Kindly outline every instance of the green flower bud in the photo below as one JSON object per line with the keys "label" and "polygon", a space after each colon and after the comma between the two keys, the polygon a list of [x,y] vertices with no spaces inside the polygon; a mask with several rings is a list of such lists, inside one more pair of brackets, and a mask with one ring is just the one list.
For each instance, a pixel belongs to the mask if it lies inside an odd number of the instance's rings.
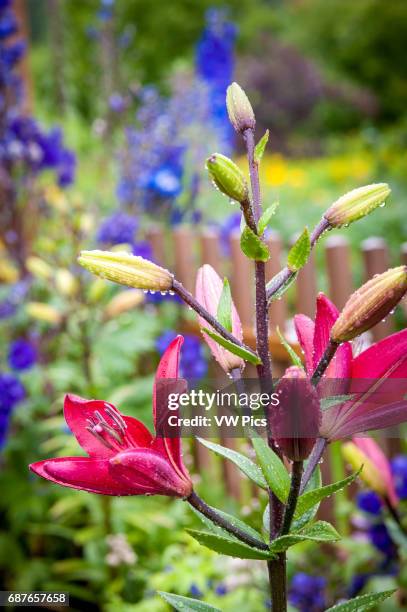
{"label": "green flower bud", "polygon": [[353,190],[344,195],[331,205],[324,215],[331,227],[338,227],[345,226],[369,214],[379,206],[384,205],[385,200],[391,191],[389,187],[386,183],[378,183],[361,187]]}
{"label": "green flower bud", "polygon": [[331,330],[331,341],[338,343],[351,340],[371,328],[385,318],[395,307],[407,291],[407,266],[399,266],[374,277],[351,295]]}
{"label": "green flower bud", "polygon": [[215,185],[223,194],[240,203],[244,203],[248,201],[249,194],[246,180],[243,174],[236,164],[230,158],[218,153],[213,153],[207,160],[206,167]]}
{"label": "green flower bud", "polygon": [[167,270],[141,257],[132,255],[125,252],[114,252],[96,250],[92,251],[82,251],[78,259],[79,264],[94,274],[102,278],[124,285],[135,288],[156,291],[167,291],[172,288],[173,279],[173,275]]}
{"label": "green flower bud", "polygon": [[227,88],[226,105],[230,121],[237,133],[244,133],[245,130],[250,129],[254,130],[255,126],[255,116],[250,102],[244,90],[235,82]]}

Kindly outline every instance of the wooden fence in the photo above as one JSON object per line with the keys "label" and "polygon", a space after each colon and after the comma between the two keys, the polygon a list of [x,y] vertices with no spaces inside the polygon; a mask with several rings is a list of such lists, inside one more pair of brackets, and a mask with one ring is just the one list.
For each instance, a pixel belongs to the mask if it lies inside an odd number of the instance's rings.
{"label": "wooden fence", "polygon": [[[209,263],[219,274],[228,276],[231,282],[233,298],[243,325],[245,343],[254,347],[255,339],[253,328],[254,299],[253,266],[240,250],[240,233],[231,234],[229,241],[229,254],[223,252],[219,234],[214,228],[197,232],[188,227],[180,227],[167,234],[159,227],[152,227],[148,233],[156,261],[175,271],[176,277],[193,294],[197,269],[204,263]],[[367,238],[360,246],[360,252],[353,251],[345,235],[334,233],[321,240],[318,248],[323,251],[323,261],[326,293],[340,310],[355,287],[355,276],[362,282],[391,267],[389,249],[384,239],[376,237]],[[273,303],[270,309],[270,349],[273,360],[273,375],[280,375],[288,364],[288,356],[276,333],[277,326],[283,331],[296,351],[301,354],[293,332],[292,317],[293,313],[303,313],[314,318],[317,294],[320,290],[314,252],[305,267],[300,271],[296,282],[283,298]],[[270,278],[280,270],[285,261],[285,245],[276,231],[268,240],[271,256],[267,266],[267,277]],[[241,479],[235,466],[225,461],[222,465],[228,493],[236,497],[241,496]],[[389,317],[371,330],[372,341],[377,341],[394,332],[394,321]],[[213,456],[201,445],[196,445],[194,458],[199,469],[204,470],[212,467]],[[399,440],[389,439],[384,442],[391,455],[399,450]],[[221,443],[231,448],[239,447],[239,440],[221,437]],[[323,464],[323,477],[326,482],[331,478],[329,457]],[[407,243],[401,248],[400,263],[407,263]],[[246,377],[254,376],[253,368],[249,364],[244,372]],[[324,513],[330,519],[331,509],[329,500],[325,506]],[[199,333],[198,325],[188,324],[188,331]],[[354,274],[354,269],[358,270],[360,274]]]}

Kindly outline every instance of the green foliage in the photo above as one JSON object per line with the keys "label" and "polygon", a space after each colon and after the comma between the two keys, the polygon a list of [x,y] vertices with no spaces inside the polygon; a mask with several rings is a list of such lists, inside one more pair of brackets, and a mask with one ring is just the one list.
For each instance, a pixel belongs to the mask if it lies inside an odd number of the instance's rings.
{"label": "green foliage", "polygon": [[247,545],[234,538],[222,536],[212,533],[204,532],[193,530],[187,530],[188,533],[201,544],[220,554],[245,559],[252,559],[267,560],[274,556],[270,553]]}
{"label": "green foliage", "polygon": [[276,201],[267,208],[266,209],[261,216],[258,223],[258,232],[260,236],[264,233],[268,226],[279,205],[279,201]]}
{"label": "green foliage", "polygon": [[341,538],[332,525],[324,521],[318,521],[314,523],[306,526],[300,532],[281,536],[275,539],[270,546],[270,551],[273,553],[283,552],[288,549],[288,548],[304,541],[329,542],[337,541]]}
{"label": "green foliage", "polygon": [[262,241],[260,237],[253,232],[247,225],[243,230],[240,241],[240,245],[243,252],[248,258],[253,260],[267,262],[270,256],[269,250],[266,244]]}
{"label": "green foliage", "polygon": [[258,466],[245,456],[238,452],[201,438],[196,438],[199,442],[217,454],[226,458],[233,462],[246,476],[260,487],[266,489],[267,485],[266,481],[263,476],[261,471]]}
{"label": "green foliage", "polygon": [[280,500],[284,502],[287,500],[290,484],[290,477],[283,463],[276,454],[269,447],[263,439],[257,436],[252,437],[252,442],[256,455],[264,476],[269,487]]}
{"label": "green foliage", "polygon": [[282,344],[286,350],[291,360],[292,364],[303,369],[304,369],[303,363],[302,363],[301,359],[290,345],[286,340],[282,334],[278,326],[277,326],[276,330],[280,340]]}
{"label": "green foliage", "polygon": [[166,601],[176,610],[180,612],[220,612],[220,610],[204,602],[197,600],[181,596],[163,592],[162,591],[158,594]]}
{"label": "green foliage", "polygon": [[269,130],[266,130],[265,134],[262,137],[256,145],[255,147],[254,158],[256,163],[260,163],[261,160],[263,156],[269,139]]}
{"label": "green foliage", "polygon": [[327,612],[364,612],[374,607],[394,594],[395,590],[386,591],[379,593],[375,593],[363,595],[343,603],[338,604],[328,609]]}
{"label": "green foliage", "polygon": [[219,301],[217,309],[217,317],[216,317],[219,322],[227,331],[232,332],[232,299],[229,281],[226,277],[223,282],[223,289]]}
{"label": "green foliage", "polygon": [[209,336],[214,340],[221,346],[226,349],[230,352],[255,365],[261,364],[261,360],[256,354],[251,351],[228,340],[219,334],[207,328],[202,328],[202,331]]}
{"label": "green foliage", "polygon": [[307,226],[301,234],[289,251],[287,259],[287,265],[291,272],[298,272],[306,263],[309,257],[311,250],[311,245],[309,232]]}

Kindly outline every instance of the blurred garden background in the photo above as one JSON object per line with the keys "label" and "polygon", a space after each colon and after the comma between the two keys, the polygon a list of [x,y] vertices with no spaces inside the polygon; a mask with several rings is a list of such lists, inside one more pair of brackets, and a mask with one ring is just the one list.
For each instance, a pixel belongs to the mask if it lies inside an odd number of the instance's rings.
{"label": "blurred garden background", "polygon": [[[119,248],[156,260],[173,250],[177,232],[194,237],[203,227],[219,236],[221,257],[230,268],[230,238],[240,227],[240,212],[210,185],[204,161],[214,150],[233,157],[246,172],[243,151],[227,119],[225,89],[235,79],[251,97],[257,120],[257,139],[269,128],[271,138],[260,169],[265,203],[280,202],[271,234],[282,241],[282,258],[295,232],[307,224],[311,229],[334,199],[357,186],[387,181],[393,190],[386,207],[342,232],[349,244],[351,283],[360,284],[367,273],[362,254],[373,244],[383,249],[388,265],[397,265],[406,257],[407,223],[407,3],[403,0],[153,0],[0,0],[0,399],[0,565],[2,589],[69,591],[73,610],[160,612],[170,609],[155,593],[161,590],[204,599],[226,612],[240,606],[252,612],[268,609],[267,578],[260,562],[224,558],[201,546],[182,530],[198,521],[183,503],[162,498],[105,498],[55,486],[29,473],[27,464],[48,456],[77,454],[76,442],[65,425],[62,412],[63,393],[102,398],[151,425],[151,394],[154,371],[160,355],[177,332],[187,329],[181,367],[184,377],[201,380],[212,366],[206,347],[174,296],[124,290],[93,277],[75,264],[80,249]],[[319,552],[307,543],[294,548],[289,568],[291,610],[318,612],[343,597],[407,584],[405,535],[391,533],[381,517],[380,502],[373,492],[355,488],[351,496],[342,495],[331,511],[346,538]],[[222,465],[214,460],[210,468],[201,470],[195,481],[210,503],[230,511],[239,509],[250,525],[261,518],[262,496],[252,499],[249,484],[243,483],[238,498],[225,489]],[[407,450],[402,439],[393,454],[393,468],[400,500],[407,499]],[[323,248],[315,262],[317,290],[329,289]],[[283,328],[289,338],[295,298],[290,296]],[[343,476],[345,467],[337,452],[332,459],[334,475]],[[406,320],[400,307],[395,316],[394,329],[402,328]],[[197,463],[196,450],[185,445],[186,462]],[[394,602],[381,604],[380,611],[394,610]],[[191,272],[180,267],[187,283]]]}

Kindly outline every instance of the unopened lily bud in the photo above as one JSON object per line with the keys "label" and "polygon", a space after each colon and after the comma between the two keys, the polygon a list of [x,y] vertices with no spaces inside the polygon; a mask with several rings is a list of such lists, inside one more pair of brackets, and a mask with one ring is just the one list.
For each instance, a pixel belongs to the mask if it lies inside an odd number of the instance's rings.
{"label": "unopened lily bud", "polygon": [[293,461],[303,461],[309,456],[318,435],[321,419],[320,402],[315,388],[307,377],[303,369],[297,366],[292,366],[287,369],[277,388],[279,402],[277,406],[272,406],[269,411],[269,422],[272,435],[285,456]]}
{"label": "unopened lily bud", "polygon": [[371,328],[385,318],[395,307],[405,294],[407,290],[407,266],[399,266],[374,277],[351,295],[331,330],[331,341],[338,343],[351,340]]}
{"label": "unopened lily bud", "polygon": [[26,306],[26,311],[28,315],[37,320],[42,321],[48,323],[52,325],[57,325],[61,322],[63,317],[62,313],[52,306],[44,303],[38,302],[29,302]]}
{"label": "unopened lily bud", "polygon": [[78,259],[79,264],[94,274],[102,278],[127,286],[146,290],[159,291],[167,291],[171,289],[173,281],[173,275],[167,270],[139,256],[135,256],[125,252],[114,252],[96,250],[92,251],[82,251]]}
{"label": "unopened lily bud", "polygon": [[361,187],[353,190],[344,195],[331,205],[324,215],[326,219],[331,227],[339,227],[347,225],[369,214],[379,206],[383,205],[391,191],[389,187],[386,183],[378,183]]}
{"label": "unopened lily bud", "polygon": [[345,459],[355,471],[360,469],[363,464],[363,468],[360,473],[360,477],[366,484],[370,488],[380,495],[386,495],[386,483],[380,471],[368,456],[364,453],[352,442],[348,442],[342,445],[342,453]]}
{"label": "unopened lily bud", "polygon": [[56,271],[55,276],[55,282],[57,290],[63,295],[68,297],[72,297],[77,294],[78,288],[78,284],[77,280],[74,276],[69,270],[60,268]]}
{"label": "unopened lily bud", "polygon": [[207,160],[206,167],[216,187],[226,196],[240,203],[247,202],[249,195],[247,182],[243,174],[236,164],[230,158],[218,153],[213,153]]}
{"label": "unopened lily bud", "polygon": [[35,256],[31,256],[27,258],[26,263],[27,270],[34,276],[46,280],[52,278],[54,272],[51,266],[43,260]]}
{"label": "unopened lily bud", "polygon": [[[212,316],[216,317],[218,306],[223,289],[223,283],[221,278],[210,265],[206,264],[198,270],[196,282],[196,298],[200,303]],[[237,368],[242,370],[244,366],[244,361],[239,357],[226,350],[205,334],[205,340],[215,358],[224,371],[227,372]],[[232,302],[231,309],[232,333],[238,340],[243,341],[243,336],[242,327],[238,313]],[[202,317],[198,317],[199,324],[203,327],[208,327],[208,323]]]}
{"label": "unopened lily bud", "polygon": [[244,133],[245,130],[250,129],[254,130],[255,126],[255,116],[250,102],[244,90],[234,81],[227,89],[226,104],[230,121],[237,133]]}
{"label": "unopened lily bud", "polygon": [[135,307],[140,305],[144,300],[144,296],[143,292],[137,289],[129,289],[121,292],[117,295],[112,298],[112,299],[107,305],[105,309],[105,314],[107,318],[112,318],[130,310]]}

